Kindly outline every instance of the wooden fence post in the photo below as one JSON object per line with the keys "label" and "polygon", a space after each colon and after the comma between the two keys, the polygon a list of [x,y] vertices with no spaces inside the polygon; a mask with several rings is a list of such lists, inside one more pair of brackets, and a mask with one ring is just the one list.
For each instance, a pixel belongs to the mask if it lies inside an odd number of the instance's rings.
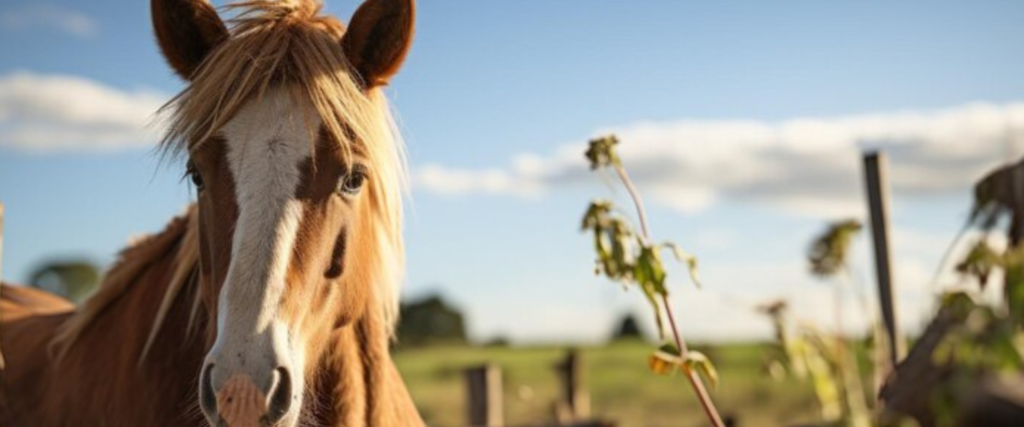
{"label": "wooden fence post", "polygon": [[[2,350],[0,348],[0,427],[13,427],[7,396],[6,378],[4,370],[5,366]],[[3,223],[4,213],[4,205],[0,202],[0,264],[2,264]],[[2,283],[2,268],[0,268],[0,283]]]}
{"label": "wooden fence post", "polygon": [[492,364],[487,364],[466,369],[465,372],[468,414],[468,419],[470,427],[504,427],[503,411],[502,377],[500,368]]}
{"label": "wooden fence post", "polygon": [[879,297],[884,326],[887,335],[885,344],[888,354],[888,366],[882,370],[886,376],[904,356],[905,352],[902,337],[899,332],[893,289],[893,279],[892,258],[889,242],[889,199],[888,160],[883,152],[869,152],[864,157],[866,187],[869,203]]}
{"label": "wooden fence post", "polygon": [[[2,283],[3,273],[2,275],[3,234],[4,204],[0,202],[0,283]],[[0,348],[0,394],[4,393],[2,387],[3,374],[2,370],[4,369],[5,365],[5,360],[3,356],[2,348]],[[0,399],[4,399],[1,396]]]}
{"label": "wooden fence post", "polygon": [[558,404],[557,418],[563,423],[569,423],[584,420],[590,418],[590,402],[589,395],[584,385],[582,355],[578,349],[572,348],[567,353],[565,357],[555,368],[561,383],[561,400]]}

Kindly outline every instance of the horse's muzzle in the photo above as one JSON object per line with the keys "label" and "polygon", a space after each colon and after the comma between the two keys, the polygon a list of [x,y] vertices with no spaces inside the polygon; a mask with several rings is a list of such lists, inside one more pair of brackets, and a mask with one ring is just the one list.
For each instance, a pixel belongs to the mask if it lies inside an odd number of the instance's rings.
{"label": "horse's muzzle", "polygon": [[222,375],[214,363],[209,363],[203,370],[200,380],[200,407],[212,425],[219,427],[257,427],[274,426],[288,415],[293,401],[292,397],[293,387],[291,373],[281,366],[274,371],[273,380],[261,389],[247,374],[232,374],[223,384],[216,384],[215,378]]}

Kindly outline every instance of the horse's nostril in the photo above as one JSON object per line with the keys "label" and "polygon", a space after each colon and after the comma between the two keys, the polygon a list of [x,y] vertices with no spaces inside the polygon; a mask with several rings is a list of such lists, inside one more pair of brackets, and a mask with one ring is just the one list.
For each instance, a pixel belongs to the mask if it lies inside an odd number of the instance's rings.
{"label": "horse's nostril", "polygon": [[216,395],[213,389],[212,382],[212,371],[215,365],[211,364],[207,365],[201,374],[200,381],[200,406],[203,412],[208,416],[212,418],[216,418],[217,410]]}
{"label": "horse's nostril", "polygon": [[289,412],[292,401],[292,382],[289,371],[286,368],[280,367],[275,370],[278,375],[278,380],[276,385],[271,391],[270,396],[269,409],[267,417],[271,424],[280,421]]}

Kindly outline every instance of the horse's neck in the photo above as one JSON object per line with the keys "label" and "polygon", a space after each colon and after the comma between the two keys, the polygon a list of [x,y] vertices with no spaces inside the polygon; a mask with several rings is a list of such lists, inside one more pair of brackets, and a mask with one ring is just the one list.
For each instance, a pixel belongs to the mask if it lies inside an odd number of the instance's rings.
{"label": "horse's neck", "polygon": [[310,414],[315,414],[315,423],[331,426],[397,426],[420,427],[423,423],[390,357],[388,348],[389,340],[386,330],[381,328],[375,316],[371,314],[353,325],[336,331],[332,336],[331,343],[321,362],[319,371],[315,377],[319,380],[314,386],[315,393],[311,400]]}
{"label": "horse's neck", "polygon": [[198,288],[190,283],[172,301],[149,351],[143,360],[143,349],[156,321],[176,266],[176,245],[170,245],[166,253],[153,258],[136,273],[124,290],[89,322],[53,370],[51,385],[57,390],[70,378],[83,389],[71,391],[64,400],[64,404],[73,406],[85,414],[116,417],[104,425],[127,425],[131,422],[142,423],[137,425],[204,425],[196,406],[195,390],[206,349],[205,324],[207,320],[202,308],[192,323],[192,308]]}

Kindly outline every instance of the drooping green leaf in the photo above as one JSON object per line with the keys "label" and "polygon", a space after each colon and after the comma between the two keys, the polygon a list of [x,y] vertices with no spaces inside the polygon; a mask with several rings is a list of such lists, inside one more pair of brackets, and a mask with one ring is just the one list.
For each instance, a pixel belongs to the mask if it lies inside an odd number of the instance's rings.
{"label": "drooping green leaf", "polygon": [[633,271],[632,248],[637,240],[636,234],[626,220],[614,211],[614,206],[611,202],[603,200],[596,200],[591,203],[584,216],[582,223],[583,231],[591,231],[593,235],[596,258],[595,264],[597,273],[606,275],[611,280],[622,282],[628,281],[632,277]]}
{"label": "drooping green leaf", "polygon": [[664,344],[649,357],[649,365],[652,371],[661,375],[667,375],[682,367],[683,360],[679,355],[679,351],[674,344]]}
{"label": "drooping green leaf", "polygon": [[641,244],[639,253],[633,265],[632,278],[643,292],[651,305],[653,310],[660,337],[665,337],[665,331],[661,313],[661,301],[668,293],[665,284],[666,274],[656,251],[653,247]]}
{"label": "drooping green leaf", "polygon": [[956,266],[956,270],[961,273],[976,278],[983,289],[986,285],[993,270],[1003,264],[1003,260],[1002,256],[989,246],[983,238],[977,242],[971,249],[962,261]]}
{"label": "drooping green leaf", "polygon": [[818,276],[826,277],[835,275],[846,266],[850,247],[855,236],[862,228],[861,222],[854,220],[847,220],[833,224],[813,242],[807,256],[809,261],[812,273]]}
{"label": "drooping green leaf", "polygon": [[680,369],[686,373],[695,372],[706,380],[711,384],[712,388],[717,387],[719,380],[719,376],[716,368],[707,356],[703,353],[691,350],[687,352],[685,356],[682,356],[680,351],[674,343],[666,343],[650,356],[649,364],[653,372],[663,375],[672,373],[676,368]]}
{"label": "drooping green leaf", "polygon": [[942,295],[940,299],[940,306],[942,309],[949,310],[952,315],[959,319],[967,318],[967,316],[977,305],[973,298],[967,292],[947,292]]}
{"label": "drooping green leaf", "polygon": [[656,248],[648,245],[641,245],[639,254],[635,262],[634,271],[634,279],[643,286],[650,286],[653,292],[659,296],[666,296],[668,292],[665,286],[666,275],[661,258]]}
{"label": "drooping green leaf", "polygon": [[1019,326],[1024,327],[1024,246],[1008,250],[1004,257],[1004,270],[1005,276],[1003,293],[1006,306],[1009,310],[1010,320]]}
{"label": "drooping green leaf", "polygon": [[666,242],[661,244],[663,248],[670,249],[678,261],[686,263],[691,280],[698,288],[702,288],[698,267],[698,261],[696,257],[682,250],[680,246],[673,242]]}
{"label": "drooping green leaf", "polygon": [[677,369],[679,365],[662,357],[656,352],[649,357],[648,362],[649,369],[654,373],[660,375],[668,375],[672,373]]}
{"label": "drooping green leaf", "polygon": [[719,377],[716,369],[708,357],[702,353],[692,350],[687,352],[682,363],[683,368],[688,371],[695,371],[709,382],[712,388],[716,388],[719,382]]}
{"label": "drooping green leaf", "polygon": [[582,228],[584,231],[602,226],[606,219],[612,211],[614,204],[610,201],[602,199],[592,200],[587,209],[582,222]]}

